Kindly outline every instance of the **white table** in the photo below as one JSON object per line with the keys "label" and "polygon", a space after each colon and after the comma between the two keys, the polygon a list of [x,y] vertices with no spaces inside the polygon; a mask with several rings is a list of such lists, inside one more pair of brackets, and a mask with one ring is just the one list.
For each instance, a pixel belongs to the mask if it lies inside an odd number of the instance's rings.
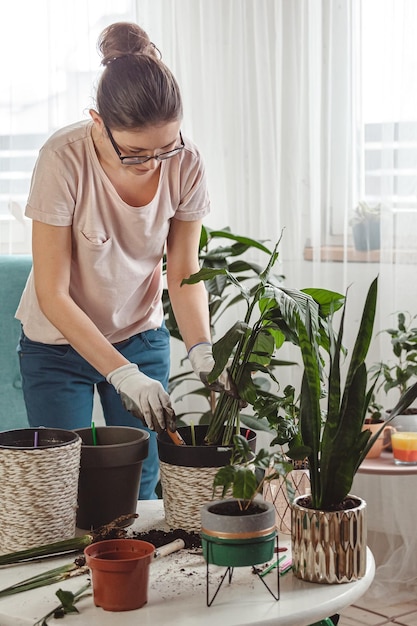
{"label": "white table", "polygon": [[[303,582],[295,578],[291,571],[280,578],[280,601],[275,601],[259,579],[251,572],[251,568],[235,568],[231,585],[225,581],[211,607],[206,607],[206,565],[200,551],[182,551],[156,560],[151,564],[148,604],[139,610],[126,612],[114,613],[95,607],[91,596],[81,599],[77,606],[81,615],[64,617],[63,626],[138,626],[211,626],[219,623],[231,626],[242,626],[252,624],[268,626],[306,626],[336,613],[353,603],[364,594],[373,580],[375,569],[372,553],[368,548],[366,576],[354,583],[335,585],[323,585]],[[75,592],[86,580],[86,576],[80,576],[70,581],[0,599],[0,626],[30,626],[60,603],[54,593],[59,588]],[[0,589],[70,560],[59,557],[42,562],[0,568]],[[162,501],[138,502],[139,518],[130,529],[139,533],[154,528],[167,528],[165,524]],[[276,574],[271,572],[265,579],[271,588],[275,590]],[[219,579],[225,568],[210,567],[210,573]],[[289,548],[289,539],[287,535],[280,540],[280,545]],[[210,594],[215,588],[210,583]],[[58,623],[51,619],[51,624]]]}
{"label": "white table", "polygon": [[417,518],[417,500],[415,496],[417,485],[417,465],[395,465],[392,453],[383,451],[380,457],[375,459],[366,459],[360,467],[354,480],[351,492],[363,498],[367,503],[368,544],[375,558],[376,566],[375,580],[369,593],[370,599],[377,599],[380,604],[388,604],[393,597],[403,601],[415,600],[417,589],[417,561],[415,557],[417,546],[416,522]]}

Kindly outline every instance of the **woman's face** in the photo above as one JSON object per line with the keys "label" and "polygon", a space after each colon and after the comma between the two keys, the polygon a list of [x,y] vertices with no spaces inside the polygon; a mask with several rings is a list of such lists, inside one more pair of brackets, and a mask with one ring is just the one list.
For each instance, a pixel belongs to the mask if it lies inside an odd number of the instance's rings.
{"label": "woman's face", "polygon": [[159,168],[161,161],[156,158],[151,158],[141,162],[141,158],[156,157],[163,154],[166,159],[168,153],[173,152],[173,156],[182,150],[183,144],[180,132],[180,120],[160,125],[136,130],[115,130],[108,128],[104,130],[104,135],[109,143],[115,165],[120,165],[123,169],[138,175],[145,175]]}

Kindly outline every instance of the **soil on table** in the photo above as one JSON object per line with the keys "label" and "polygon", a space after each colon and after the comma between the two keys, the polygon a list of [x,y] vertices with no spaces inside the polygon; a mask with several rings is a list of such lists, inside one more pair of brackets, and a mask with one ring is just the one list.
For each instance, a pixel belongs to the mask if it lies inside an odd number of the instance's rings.
{"label": "soil on table", "polygon": [[167,531],[153,529],[145,532],[137,532],[132,534],[132,538],[148,542],[153,544],[156,549],[177,539],[183,539],[186,549],[201,548],[201,538],[198,533],[188,532],[182,529],[178,529]]}

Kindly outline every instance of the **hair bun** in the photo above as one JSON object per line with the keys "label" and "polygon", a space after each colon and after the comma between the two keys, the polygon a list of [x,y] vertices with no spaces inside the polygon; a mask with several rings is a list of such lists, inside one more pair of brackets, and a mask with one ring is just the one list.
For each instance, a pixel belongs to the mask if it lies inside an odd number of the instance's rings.
{"label": "hair bun", "polygon": [[120,22],[111,25],[104,29],[99,38],[98,43],[98,48],[102,57],[102,65],[105,66],[118,59],[133,55],[135,56],[144,54],[156,58],[160,57],[159,51],[156,47],[150,40],[148,35],[141,27],[134,23],[126,22]]}

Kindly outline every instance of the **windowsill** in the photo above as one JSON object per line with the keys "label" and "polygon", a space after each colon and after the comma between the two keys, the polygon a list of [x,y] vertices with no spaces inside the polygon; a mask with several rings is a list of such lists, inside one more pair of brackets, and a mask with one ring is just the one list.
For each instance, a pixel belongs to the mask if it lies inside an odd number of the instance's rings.
{"label": "windowsill", "polygon": [[319,258],[314,257],[316,250],[309,246],[304,246],[304,260],[309,261],[319,260],[323,262],[345,262],[368,263],[390,263],[417,264],[417,250],[396,250],[392,251],[386,250],[381,250],[359,251],[352,247],[348,247],[333,245],[335,246],[321,246],[320,251]]}
{"label": "windowsill", "polygon": [[[362,251],[358,251],[352,247],[345,248],[344,246],[320,246],[320,261],[335,262],[342,262],[346,261],[351,262],[380,262],[380,250]],[[304,251],[304,260],[311,261],[315,260],[315,249],[311,247],[305,246]]]}

